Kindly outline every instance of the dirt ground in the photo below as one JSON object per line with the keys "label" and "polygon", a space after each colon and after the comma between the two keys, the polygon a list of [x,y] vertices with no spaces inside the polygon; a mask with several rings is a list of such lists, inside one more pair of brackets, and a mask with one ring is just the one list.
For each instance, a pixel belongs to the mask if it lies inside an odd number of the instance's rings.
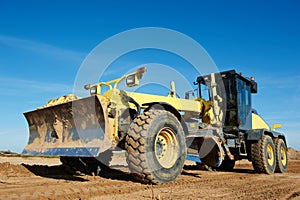
{"label": "dirt ground", "polygon": [[[111,163],[112,169],[99,176],[76,176],[68,174],[64,169],[58,158],[20,157],[0,156],[0,199],[107,199],[182,199],[300,199],[300,160],[290,160],[287,173],[270,175],[260,174],[254,173],[251,163],[247,161],[241,161],[237,162],[233,172],[226,172],[206,171],[197,169],[191,162],[186,162],[186,165],[181,175],[175,182],[162,185],[146,185],[135,181],[128,172],[124,158],[124,154],[119,153],[114,155],[113,159]],[[298,155],[291,155],[292,159]]]}

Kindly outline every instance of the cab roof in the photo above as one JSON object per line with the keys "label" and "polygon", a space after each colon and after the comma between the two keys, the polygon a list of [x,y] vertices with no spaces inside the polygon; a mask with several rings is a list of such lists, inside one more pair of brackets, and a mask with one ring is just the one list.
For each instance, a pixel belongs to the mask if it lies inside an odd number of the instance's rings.
{"label": "cab roof", "polygon": [[[251,80],[249,78],[245,77],[240,73],[238,73],[234,70],[229,70],[227,71],[220,72],[218,73],[214,73],[218,76],[216,78],[221,77],[218,75],[221,75],[222,79],[227,78],[236,78],[234,79],[238,78],[242,80],[247,83],[251,84]],[[206,76],[201,76],[197,77],[196,84],[200,83],[205,84],[205,82],[210,81],[210,75],[204,75]]]}

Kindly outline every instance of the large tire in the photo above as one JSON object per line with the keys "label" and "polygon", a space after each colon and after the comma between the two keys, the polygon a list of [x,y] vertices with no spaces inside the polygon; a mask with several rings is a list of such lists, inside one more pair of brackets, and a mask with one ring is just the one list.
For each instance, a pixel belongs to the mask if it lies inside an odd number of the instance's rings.
{"label": "large tire", "polygon": [[287,148],[285,142],[280,138],[276,138],[274,141],[276,156],[276,167],[275,172],[283,173],[286,172],[288,165],[288,159]]}
{"label": "large tire", "polygon": [[126,137],[126,159],[130,170],[133,175],[142,182],[147,183],[158,184],[167,183],[173,181],[181,174],[186,156],[186,146],[183,128],[177,118],[170,112],[163,110],[151,110],[145,112],[137,117],[130,126],[130,128]]}
{"label": "large tire", "polygon": [[253,167],[256,172],[260,173],[273,174],[275,170],[276,164],[275,147],[273,141],[271,137],[267,135],[265,135],[263,139],[261,139],[256,143],[252,143],[251,148],[251,158]]}

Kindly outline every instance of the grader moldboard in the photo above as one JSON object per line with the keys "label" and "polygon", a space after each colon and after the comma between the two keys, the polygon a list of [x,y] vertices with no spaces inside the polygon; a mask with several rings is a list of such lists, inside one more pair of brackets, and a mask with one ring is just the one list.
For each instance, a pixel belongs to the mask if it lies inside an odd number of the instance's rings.
{"label": "grader moldboard", "polygon": [[147,183],[160,184],[174,181],[181,173],[186,159],[194,161],[221,170],[233,170],[236,160],[247,159],[252,162],[254,169],[259,173],[271,174],[275,172],[283,173],[287,170],[288,162],[286,140],[284,134],[274,131],[282,125],[276,123],[271,129],[252,107],[251,102],[251,93],[257,93],[257,85],[254,80],[246,78],[233,70],[199,77],[194,83],[198,88],[198,97],[193,97],[191,90],[185,94],[185,99],[179,98],[176,92],[174,82],[171,82],[171,88],[168,96],[162,96],[132,92],[117,89],[120,82],[126,79],[126,86],[130,87],[137,86],[147,68],[143,67],[132,73],[111,81],[85,85],[85,89],[90,91],[90,97],[80,98],[70,95],[49,101],[46,105],[36,110],[24,113],[29,125],[29,141],[23,152],[24,154],[50,156],[60,156],[62,163],[71,169],[87,173],[98,173],[104,167],[109,164],[112,156],[112,150],[117,148],[126,150],[126,160],[133,175],[143,182]]}

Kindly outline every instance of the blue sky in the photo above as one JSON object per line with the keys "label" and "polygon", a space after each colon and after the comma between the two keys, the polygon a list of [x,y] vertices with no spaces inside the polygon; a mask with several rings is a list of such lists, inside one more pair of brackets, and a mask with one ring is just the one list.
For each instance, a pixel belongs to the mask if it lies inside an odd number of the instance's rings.
{"label": "blue sky", "polygon": [[[179,2],[173,1],[31,1],[16,1],[0,0],[0,112],[0,150],[10,150],[20,152],[27,143],[28,135],[28,129],[26,121],[22,113],[33,109],[44,104],[51,98],[71,93],[76,76],[81,64],[90,51],[102,41],[120,32],[139,27],[162,27],[171,29],[184,33],[202,45],[210,55],[220,70],[236,69],[248,76],[255,76],[259,86],[259,93],[253,97],[254,106],[269,123],[282,123],[283,127],[281,131],[287,133],[288,145],[300,150],[300,137],[298,131],[300,124],[300,74],[299,70],[300,60],[300,4],[298,0],[284,1],[184,1]],[[124,63],[158,62],[152,51],[149,56],[132,55],[124,59]],[[173,64],[167,59],[168,55],[164,55],[167,64]]]}

